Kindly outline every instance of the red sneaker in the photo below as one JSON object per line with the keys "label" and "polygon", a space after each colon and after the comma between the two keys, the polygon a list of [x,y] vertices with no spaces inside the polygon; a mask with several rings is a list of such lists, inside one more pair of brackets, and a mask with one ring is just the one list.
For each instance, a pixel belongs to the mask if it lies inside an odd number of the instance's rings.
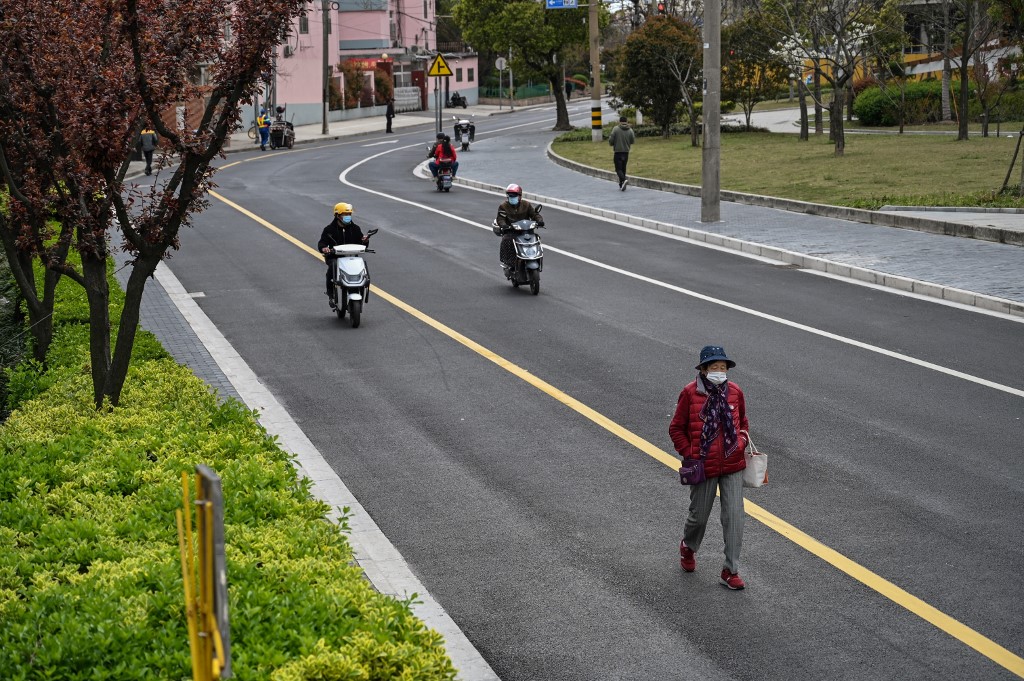
{"label": "red sneaker", "polygon": [[738,574],[739,573],[729,573],[727,569],[723,569],[721,574],[720,581],[724,585],[733,590],[741,590],[745,588],[745,584]]}
{"label": "red sneaker", "polygon": [[695,554],[683,541],[680,545],[680,561],[682,569],[687,572],[694,572],[696,567]]}

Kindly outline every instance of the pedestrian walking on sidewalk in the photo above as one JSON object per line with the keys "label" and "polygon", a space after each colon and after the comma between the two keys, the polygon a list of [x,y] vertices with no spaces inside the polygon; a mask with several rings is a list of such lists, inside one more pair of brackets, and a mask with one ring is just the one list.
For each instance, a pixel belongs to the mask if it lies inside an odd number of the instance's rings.
{"label": "pedestrian walking on sidewalk", "polygon": [[737,364],[729,359],[722,346],[705,346],[700,353],[696,379],[684,387],[678,398],[676,411],[668,429],[675,448],[683,459],[703,459],[706,480],[690,486],[690,502],[680,547],[680,560],[683,571],[692,572],[696,569],[695,555],[701,545],[717,491],[721,498],[721,517],[725,546],[725,559],[720,578],[722,584],[733,590],[743,589],[745,585],[738,572],[744,521],[744,505],[742,473],[746,466],[744,451],[747,445],[748,422],[744,395],[738,386],[729,380],[727,372]]}
{"label": "pedestrian walking on sidewalk", "polygon": [[635,134],[629,125],[625,116],[620,116],[619,123],[612,131],[609,138],[609,144],[613,147],[614,153],[613,157],[615,170],[618,177],[620,191],[625,191],[628,184],[628,179],[626,175],[626,170],[630,149],[635,140]]}
{"label": "pedestrian walking on sidewalk", "polygon": [[145,171],[146,176],[151,175],[152,169],[152,161],[154,152],[157,148],[158,144],[158,137],[155,131],[151,127],[147,127],[141,131],[139,140],[137,146],[142,152],[144,156],[146,164]]}
{"label": "pedestrian walking on sidewalk", "polygon": [[393,133],[392,126],[392,122],[395,116],[394,98],[389,98],[387,102],[386,115],[386,133]]}

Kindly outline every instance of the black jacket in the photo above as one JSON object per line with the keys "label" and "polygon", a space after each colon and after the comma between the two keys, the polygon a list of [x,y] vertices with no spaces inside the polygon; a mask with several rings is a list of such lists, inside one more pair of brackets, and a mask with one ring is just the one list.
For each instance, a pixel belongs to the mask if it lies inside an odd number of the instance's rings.
{"label": "black jacket", "polygon": [[[541,219],[534,206],[527,200],[520,198],[518,205],[512,206],[507,200],[500,205],[498,211],[497,221],[500,226],[505,227],[516,221],[524,219],[531,219],[543,224],[543,220]],[[503,212],[506,217],[501,217]]]}
{"label": "black jacket", "polygon": [[347,224],[342,223],[336,219],[324,228],[320,239],[318,243],[318,250],[322,251],[326,247],[348,244],[363,244],[363,233],[360,227],[354,222]]}

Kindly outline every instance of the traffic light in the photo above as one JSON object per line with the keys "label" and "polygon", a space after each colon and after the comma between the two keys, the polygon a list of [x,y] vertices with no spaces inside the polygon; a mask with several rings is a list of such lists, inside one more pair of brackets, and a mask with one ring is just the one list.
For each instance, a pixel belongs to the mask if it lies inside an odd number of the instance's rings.
{"label": "traffic light", "polygon": [[657,2],[657,13],[660,15],[665,15],[666,13],[666,3],[664,2],[659,2],[661,1]]}

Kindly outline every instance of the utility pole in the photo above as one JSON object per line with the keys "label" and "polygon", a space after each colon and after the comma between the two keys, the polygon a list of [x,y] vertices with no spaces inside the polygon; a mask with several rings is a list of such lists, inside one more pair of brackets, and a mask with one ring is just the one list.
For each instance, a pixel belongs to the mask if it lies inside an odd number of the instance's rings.
{"label": "utility pole", "polygon": [[588,11],[590,56],[592,79],[591,110],[592,120],[592,141],[597,143],[602,141],[603,137],[602,130],[601,97],[600,58],[599,23],[599,10],[600,0],[589,0],[589,6]]}
{"label": "utility pole", "polygon": [[322,72],[322,134],[329,135],[328,119],[329,101],[329,50],[330,6],[329,0],[322,0],[323,49]]}
{"label": "utility pole", "polygon": [[702,107],[703,123],[702,176],[701,185],[701,222],[720,222],[720,125],[721,51],[720,42],[721,6],[717,0],[704,2],[704,65],[703,70],[704,82],[703,103]]}

